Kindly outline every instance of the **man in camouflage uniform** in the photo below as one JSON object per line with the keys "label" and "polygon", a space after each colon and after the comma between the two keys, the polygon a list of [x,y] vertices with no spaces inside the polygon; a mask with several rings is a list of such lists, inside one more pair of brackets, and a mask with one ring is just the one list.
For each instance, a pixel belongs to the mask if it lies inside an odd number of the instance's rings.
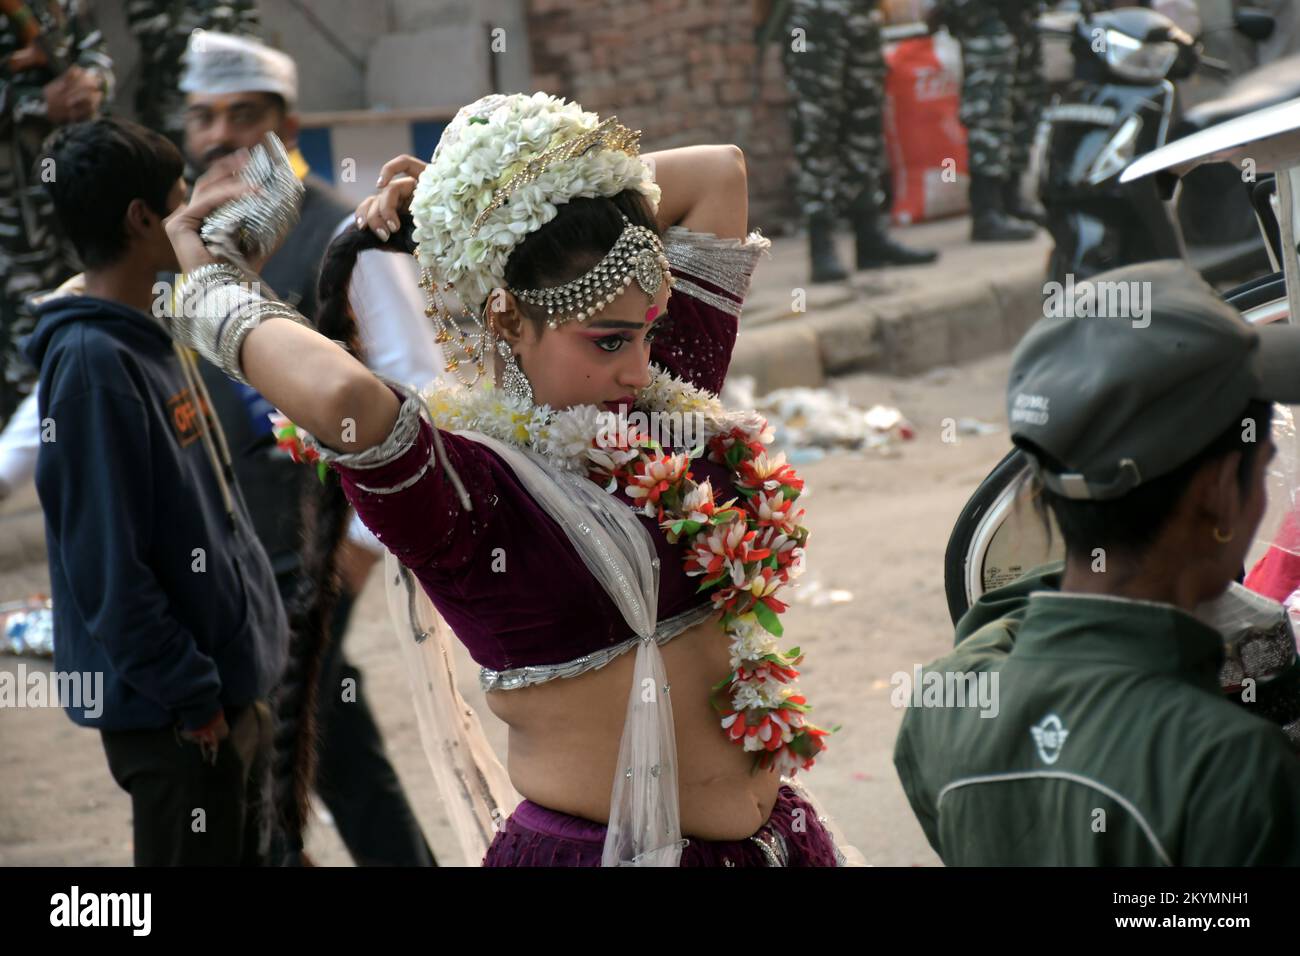
{"label": "man in camouflage uniform", "polygon": [[0,428],[35,385],[37,373],[19,352],[18,342],[35,328],[35,322],[26,301],[30,295],[55,287],[77,271],[75,254],[58,234],[52,206],[39,177],[57,174],[57,170],[34,169],[45,137],[59,125],[93,118],[110,95],[113,82],[112,61],[84,0],[0,0],[0,331]]}
{"label": "man in camouflage uniform", "polygon": [[258,36],[260,21],[255,0],[129,0],[127,7],[127,23],[140,44],[140,80],[134,100],[138,122],[162,133],[183,149],[185,96],[179,89],[183,56],[192,30],[202,29],[237,35]]}
{"label": "man in camouflage uniform", "polygon": [[891,240],[885,231],[883,178],[889,173],[883,138],[882,117],[886,69],[875,0],[786,0],[775,5],[770,17],[784,19],[785,27],[780,32],[785,70],[792,97],[792,122],[797,166],[796,190],[803,212],[808,216],[812,282],[842,281],[847,275],[834,252],[833,235],[836,215],[847,213],[855,228],[857,269],[933,262],[938,253],[909,249]]}
{"label": "man in camouflage uniform", "polygon": [[1029,221],[1039,218],[1025,206],[1018,187],[1027,167],[1041,110],[1048,94],[1042,74],[1042,47],[1035,23],[1040,6],[1039,0],[942,0],[939,15],[962,46],[964,78],[960,116],[968,135],[972,237],[975,241],[1015,241],[1031,239],[1036,231]]}

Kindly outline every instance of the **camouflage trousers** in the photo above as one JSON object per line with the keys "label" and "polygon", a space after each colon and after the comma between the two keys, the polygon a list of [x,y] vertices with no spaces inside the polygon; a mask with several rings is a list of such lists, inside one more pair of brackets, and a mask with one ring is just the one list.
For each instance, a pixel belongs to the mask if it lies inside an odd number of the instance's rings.
{"label": "camouflage trousers", "polygon": [[947,0],[945,14],[949,29],[962,46],[964,77],[960,117],[967,130],[970,172],[1000,179],[1020,177],[1028,166],[1038,122],[1048,94],[1043,76],[1041,39],[1035,27],[1036,4],[979,0]]}
{"label": "camouflage trousers", "polygon": [[35,385],[39,373],[19,351],[19,341],[33,331],[36,321],[25,301],[31,294],[54,288],[76,272],[74,255],[57,233],[53,204],[39,181],[40,170],[31,169],[30,161],[36,154],[44,130],[25,128],[26,124],[8,137],[0,138],[0,428]]}
{"label": "camouflage trousers", "polygon": [[877,208],[883,203],[882,179],[887,169],[882,120],[886,71],[879,25],[872,11],[874,3],[861,0],[794,0],[785,33],[780,37],[787,83],[791,93],[791,119],[797,170],[795,184],[797,198],[805,215],[844,211],[865,194]]}

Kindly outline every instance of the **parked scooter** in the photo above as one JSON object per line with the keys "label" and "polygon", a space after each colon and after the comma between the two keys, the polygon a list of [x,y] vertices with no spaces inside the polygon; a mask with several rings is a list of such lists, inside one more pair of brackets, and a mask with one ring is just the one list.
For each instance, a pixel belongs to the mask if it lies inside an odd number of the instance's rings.
{"label": "parked scooter", "polygon": [[[1055,244],[1048,266],[1048,278],[1065,284],[1067,274],[1078,280],[1131,263],[1163,258],[1185,258],[1211,282],[1241,281],[1269,269],[1266,246],[1250,204],[1250,185],[1239,169],[1225,165],[1201,167],[1178,186],[1169,205],[1156,177],[1121,186],[1118,176],[1134,159],[1171,141],[1235,116],[1300,96],[1300,56],[1278,61],[1241,76],[1219,97],[1180,114],[1175,83],[1204,68],[1224,72],[1226,67],[1203,55],[1201,44],[1166,16],[1143,7],[1124,7],[1098,13],[1087,3],[1082,13],[1049,15],[1039,23],[1045,33],[1069,34],[1076,75],[1060,99],[1045,110],[1039,194]],[[1268,14],[1242,9],[1237,12],[1235,29],[1258,42],[1270,36],[1275,22]]]}

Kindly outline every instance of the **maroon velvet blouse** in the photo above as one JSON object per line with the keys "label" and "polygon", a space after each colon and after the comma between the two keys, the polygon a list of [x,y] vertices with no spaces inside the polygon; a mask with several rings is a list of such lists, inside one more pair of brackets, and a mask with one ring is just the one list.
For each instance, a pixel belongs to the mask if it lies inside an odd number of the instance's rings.
{"label": "maroon velvet blouse", "polygon": [[[422,420],[417,440],[395,458],[377,466],[354,468],[345,464],[352,455],[330,456],[346,495],[363,522],[414,575],[478,665],[500,671],[532,665],[561,664],[635,637],[613,602],[586,567],[561,528],[526,492],[510,468],[487,447],[445,431],[439,432],[446,454],[474,505],[464,510],[451,482],[434,457],[432,426]],[[667,310],[670,319],[652,344],[652,360],[662,368],[713,393],[721,389],[734,347],[740,309],[754,264],[768,243],[755,235],[745,241],[723,240],[675,227],[665,235],[666,251],[676,282]],[[683,545],[670,545],[653,519],[642,516],[660,559],[658,618],[661,622],[709,601],[697,592],[698,582],[683,573]],[[696,482],[708,478],[723,501],[735,494],[726,469],[702,458],[691,464]]]}

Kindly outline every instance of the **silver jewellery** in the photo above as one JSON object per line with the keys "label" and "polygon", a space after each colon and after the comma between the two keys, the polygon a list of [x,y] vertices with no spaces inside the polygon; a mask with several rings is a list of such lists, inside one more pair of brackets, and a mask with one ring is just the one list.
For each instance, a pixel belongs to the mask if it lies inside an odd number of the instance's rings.
{"label": "silver jewellery", "polygon": [[294,172],[285,147],[274,133],[267,133],[263,140],[251,148],[248,162],[235,175],[258,190],[224,203],[205,217],[200,230],[200,237],[211,252],[218,258],[246,268],[249,260],[257,260],[268,256],[298,222],[304,187]]}
{"label": "silver jewellery", "polygon": [[236,175],[258,189],[221,205],[204,219],[199,234],[208,249],[222,261],[200,266],[187,275],[171,314],[170,333],[175,340],[193,349],[233,379],[247,385],[239,360],[243,340],[253,328],[270,318],[284,318],[311,327],[305,318],[285,303],[260,295],[261,280],[247,268],[247,259],[259,259],[270,253],[296,224],[304,189],[293,170],[284,146],[274,134],[268,133],[262,142],[252,148],[249,161]]}
{"label": "silver jewellery", "polygon": [[[565,322],[592,318],[636,280],[640,288],[653,298],[666,280],[670,287],[675,284],[661,239],[653,230],[633,224],[623,215],[625,227],[609,251],[595,267],[579,278],[560,286],[541,289],[509,289],[519,300],[547,309],[549,328],[554,329]],[[435,321],[435,343],[444,346],[455,341],[461,352],[475,366],[472,380],[463,383],[472,388],[486,373],[486,363],[491,354],[494,336],[485,317],[466,312],[466,316],[478,327],[478,331],[467,331],[456,321],[442,294],[456,291],[452,282],[439,283],[432,270],[426,268],[421,271],[420,285],[426,290],[427,301],[425,315]],[[506,379],[512,379],[518,367],[513,357],[497,349],[507,364]],[[453,353],[446,362],[445,371],[457,373],[462,360]],[[499,290],[494,290],[483,306],[484,315],[489,311]],[[528,382],[519,370],[517,379]]]}
{"label": "silver jewellery", "polygon": [[665,279],[672,285],[672,279],[662,243],[658,235],[646,227],[634,225],[623,215],[624,230],[604,258],[588,273],[563,285],[539,289],[509,289],[519,300],[547,309],[549,328],[557,328],[559,324],[574,320],[581,321],[593,317],[627,288],[635,278],[642,290],[653,299]]}
{"label": "silver jewellery", "polygon": [[243,340],[253,328],[270,318],[286,318],[310,328],[305,318],[289,306],[279,301],[262,297],[256,290],[259,284],[255,276],[250,284],[248,274],[227,263],[214,263],[198,267],[187,275],[172,315],[170,329],[173,339],[193,349],[229,376],[244,384],[250,384],[243,375],[239,360]]}
{"label": "silver jewellery", "polygon": [[530,382],[524,374],[518,363],[517,358],[506,341],[498,339],[497,344],[497,350],[504,363],[504,372],[501,387],[507,394],[520,399],[530,408],[534,403],[534,397]]}

